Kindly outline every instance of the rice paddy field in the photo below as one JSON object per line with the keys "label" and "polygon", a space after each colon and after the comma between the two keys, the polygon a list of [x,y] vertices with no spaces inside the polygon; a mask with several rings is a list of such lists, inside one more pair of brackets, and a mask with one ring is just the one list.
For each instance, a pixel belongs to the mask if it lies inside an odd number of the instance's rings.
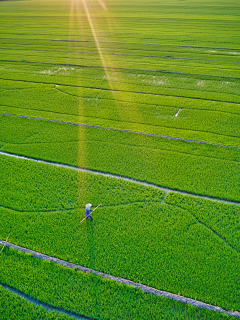
{"label": "rice paddy field", "polygon": [[[42,260],[8,246],[0,246],[0,319],[85,319],[106,320],[233,319],[240,316],[240,77],[240,3],[236,0],[47,0],[8,0],[0,2],[0,240],[84,267],[218,307],[232,314],[209,310],[145,292],[128,285]],[[93,214],[93,221],[83,220],[86,203],[101,205]]]}

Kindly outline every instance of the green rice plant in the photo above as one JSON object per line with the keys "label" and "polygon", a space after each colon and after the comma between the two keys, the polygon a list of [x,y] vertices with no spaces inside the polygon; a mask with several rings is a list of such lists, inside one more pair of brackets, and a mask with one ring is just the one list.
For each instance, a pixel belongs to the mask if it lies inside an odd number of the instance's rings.
{"label": "green rice plant", "polygon": [[[207,145],[94,128],[81,128],[75,125],[0,116],[0,149],[4,151],[129,177],[188,192],[239,201],[239,148],[239,124],[239,6],[236,0],[227,3],[223,0],[179,1],[134,1],[103,0],[108,10],[102,8],[99,1],[87,0],[90,16],[86,14],[82,1],[78,2],[78,7],[67,1],[38,1],[0,1],[1,36],[0,43],[0,112],[10,114],[92,125],[208,142]],[[1,157],[1,218],[0,235],[5,240],[10,228],[13,242],[44,252],[118,275],[124,276],[152,285],[233,309],[239,308],[238,214],[236,206],[217,205],[213,202],[198,201],[170,194],[162,204],[163,192],[84,174],[53,168],[48,170],[42,165]],[[44,289],[48,282],[29,280],[39,267],[29,268],[29,261],[21,268],[14,264],[11,276],[4,267],[0,275],[24,291],[37,296],[45,295],[51,303],[82,311],[96,318],[149,319],[154,318],[181,319],[224,317],[218,314],[196,313],[190,308],[180,311],[172,305],[166,310],[166,304],[160,306],[165,313],[159,314],[158,300],[147,302],[125,292],[120,295],[116,285],[99,296],[91,294],[102,290],[86,281],[85,291],[91,303],[79,307],[79,301],[64,293],[62,301],[54,295],[67,282],[60,272],[53,276],[57,281],[50,292]],[[84,215],[84,204],[90,201],[95,205],[104,202],[92,226],[87,220],[80,233],[78,222]],[[233,147],[215,147],[214,143]],[[53,267],[46,263],[46,271]],[[14,306],[8,309],[14,313]],[[87,300],[84,295],[81,303]]]}
{"label": "green rice plant", "polygon": [[[169,299],[144,293],[140,289],[136,289],[129,286],[117,283],[113,281],[89,274],[86,274],[51,263],[6,248],[5,253],[1,256],[2,262],[0,268],[3,272],[0,273],[1,282],[6,283],[16,288],[20,291],[35,299],[53,306],[95,319],[124,319],[128,318],[133,319],[182,319],[186,320],[203,319],[228,319],[233,318],[223,314],[207,310],[201,309]],[[19,319],[55,319],[72,319],[72,318],[62,315],[44,311],[42,308],[33,306],[22,298],[18,297],[14,294],[8,292],[0,287],[1,297],[0,307],[2,310],[3,319],[13,319],[17,311]]]}
{"label": "green rice plant", "polygon": [[[142,105],[139,106],[135,103],[127,103],[127,106],[121,102],[110,101],[99,99],[97,94],[95,99],[83,98],[83,100],[75,96],[65,94],[61,91],[57,90],[55,86],[39,85],[32,89],[26,86],[26,90],[22,89],[12,90],[7,90],[1,94],[3,106],[7,106],[28,109],[35,109],[38,111],[45,111],[54,112],[54,118],[60,114],[67,114],[78,115],[86,117],[95,117],[101,119],[106,119],[124,122],[129,122],[129,114],[137,113],[141,115],[141,123],[148,125],[178,129],[191,130],[201,133],[204,132],[233,137],[239,137],[239,129],[240,116],[233,114],[227,113],[223,115],[221,112],[215,111],[208,112],[199,110],[194,110],[183,109],[177,118],[176,116],[178,109],[176,108],[163,107],[154,105],[150,106]],[[11,101],[16,101],[13,105]],[[140,121],[135,120],[138,124]],[[80,106],[84,103],[84,107]]]}
{"label": "green rice plant", "polygon": [[17,319],[22,320],[31,320],[40,319],[53,320],[57,319],[62,320],[72,320],[76,318],[68,316],[62,313],[58,313],[51,311],[46,310],[44,307],[36,305],[28,301],[22,297],[17,294],[12,292],[5,289],[0,285],[0,289],[1,299],[0,304],[1,320],[13,320]]}
{"label": "green rice plant", "polygon": [[169,193],[165,199],[166,203],[179,207],[192,213],[200,222],[204,224],[219,236],[223,239],[233,248],[237,251],[240,252],[239,235],[240,206],[238,205],[228,204],[205,199],[194,198],[190,196],[183,195],[179,193]]}
{"label": "green rice plant", "polygon": [[0,198],[1,206],[23,213],[42,212],[42,213],[51,211],[55,212],[71,210],[79,208],[84,208],[87,201],[98,203],[104,202],[111,206],[138,202],[159,201],[163,198],[164,192],[159,189],[135,184],[117,179],[114,180],[109,177],[100,178],[87,173],[82,173],[77,176],[76,170],[66,170],[66,168],[59,168],[55,166],[47,166],[43,164],[37,164],[27,160],[20,160],[1,155],[1,168],[4,169],[2,173],[2,178],[0,182],[1,189],[5,191],[1,193]]}
{"label": "green rice plant", "polygon": [[[211,146],[181,141],[177,141],[125,132],[121,132],[91,128],[86,128],[65,124],[2,116],[2,125],[0,129],[0,141],[5,142],[2,151],[19,154],[39,159],[63,163],[86,168],[93,170],[120,175],[178,190],[236,201],[239,201],[238,182],[239,162],[239,149]],[[82,153],[78,154],[81,148]],[[6,129],[11,127],[11,130]]]}
{"label": "green rice plant", "polygon": [[[238,309],[239,265],[239,253],[228,243],[234,244],[231,228],[227,229],[222,235],[212,229],[212,223],[202,222],[197,217],[197,213],[173,206],[162,202],[163,192],[159,189],[142,186],[112,178],[102,177],[65,168],[57,168],[44,164],[3,157],[2,166],[6,172],[4,179],[6,184],[1,187],[2,193],[0,213],[1,217],[0,238],[5,240],[11,229],[10,242],[40,252],[98,270],[113,275],[118,276],[148,285],[153,287],[193,298],[229,309]],[[91,202],[95,208],[99,203],[103,204],[94,215],[93,222],[88,221],[80,222],[84,217],[84,210],[85,204]],[[10,192],[7,177],[11,177],[12,183]],[[21,194],[21,189],[26,191]],[[216,205],[212,200],[212,206]],[[224,241],[223,237],[229,240]],[[11,206],[7,207],[8,202]]]}

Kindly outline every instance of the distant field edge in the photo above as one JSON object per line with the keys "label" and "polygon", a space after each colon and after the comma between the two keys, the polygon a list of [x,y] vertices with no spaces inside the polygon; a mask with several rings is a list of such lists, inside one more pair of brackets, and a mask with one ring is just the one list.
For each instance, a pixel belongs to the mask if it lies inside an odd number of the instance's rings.
{"label": "distant field edge", "polygon": [[56,162],[44,160],[36,158],[27,157],[22,155],[0,151],[0,155],[8,156],[20,159],[28,160],[55,166],[66,168],[68,169],[80,171],[103,176],[108,177],[119,179],[126,181],[131,182],[150,187],[157,188],[158,188],[164,191],[166,195],[170,192],[174,192],[179,193],[184,195],[188,195],[192,196],[196,198],[205,199],[219,202],[223,203],[227,203],[231,204],[240,205],[240,202],[231,200],[226,200],[224,199],[207,196],[192,193],[179,190],[175,189],[166,188],[159,185],[142,181],[130,178],[123,176],[100,171],[83,168]]}
{"label": "distant field edge", "polygon": [[[137,289],[139,289],[146,293],[164,297],[181,302],[182,303],[191,305],[196,307],[213,311],[221,313],[238,318],[240,318],[240,312],[236,311],[229,310],[225,310],[220,307],[212,305],[199,301],[168,292],[159,290],[142,284],[133,282],[133,281],[122,278],[117,277],[107,274],[85,267],[78,265],[56,258],[34,251],[28,249],[5,241],[0,241],[0,245],[3,245],[16,250],[21,251],[27,254],[31,254],[32,256],[43,260],[47,260],[63,266],[67,268],[76,269],[74,270],[80,271],[84,273],[90,273],[96,276],[100,276],[122,284],[132,286]],[[83,318],[79,317],[78,319],[90,319],[88,318]]]}

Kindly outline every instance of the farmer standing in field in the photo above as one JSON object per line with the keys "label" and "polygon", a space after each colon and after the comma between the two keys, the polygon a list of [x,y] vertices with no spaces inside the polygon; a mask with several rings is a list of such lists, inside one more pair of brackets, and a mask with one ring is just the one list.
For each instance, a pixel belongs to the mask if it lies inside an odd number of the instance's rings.
{"label": "farmer standing in field", "polygon": [[91,215],[91,212],[94,211],[90,209],[92,205],[90,204],[86,204],[85,209],[86,220],[89,216],[90,220],[91,222],[93,219]]}

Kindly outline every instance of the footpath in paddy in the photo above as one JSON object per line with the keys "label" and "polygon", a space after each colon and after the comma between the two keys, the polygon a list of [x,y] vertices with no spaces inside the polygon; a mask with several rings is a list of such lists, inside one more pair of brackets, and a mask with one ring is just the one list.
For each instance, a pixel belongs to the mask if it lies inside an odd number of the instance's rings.
{"label": "footpath in paddy", "polygon": [[[6,241],[0,241],[0,245],[7,246],[20,251],[31,254],[33,256],[44,260],[48,260],[61,265],[68,268],[74,268],[85,273],[90,273],[95,275],[99,275],[104,278],[127,285],[133,286],[140,289],[146,293],[161,296],[175,300],[187,304],[200,308],[218,312],[232,316],[240,318],[240,312],[236,311],[229,311],[225,310],[220,307],[207,304],[203,302],[188,298],[168,292],[159,290],[151,287],[122,278],[120,278],[107,274],[88,268],[78,265],[69,262],[45,255],[41,253],[30,250],[7,242],[8,238]],[[59,163],[55,163],[37,159],[21,156],[0,151],[0,154],[13,157],[47,164],[49,165],[58,166],[74,170],[89,172],[89,173],[116,178],[136,183],[143,185],[161,189],[165,191],[166,194],[171,191],[178,192],[180,191],[164,188],[160,186],[120,176],[86,169],[67,165]],[[29,300],[31,303],[39,304],[48,309],[54,310],[58,312],[64,312],[64,310],[56,309],[38,302],[11,288],[7,286],[3,286],[4,288],[14,292]],[[207,199],[209,199],[226,203],[234,203],[234,202],[197,195],[193,195],[191,196]],[[88,319],[69,313],[65,313],[78,319]],[[179,192],[183,194],[189,195],[189,193],[184,192]],[[240,205],[240,203],[236,203],[234,204]],[[2,250],[5,248],[3,246]]]}
{"label": "footpath in paddy", "polygon": [[136,183],[145,186],[156,188],[158,188],[164,191],[166,196],[169,192],[174,192],[183,194],[184,195],[191,195],[192,197],[205,199],[212,200],[224,203],[228,203],[233,204],[240,205],[240,203],[238,202],[227,200],[205,196],[190,193],[173,189],[166,188],[155,184],[149,183],[126,177],[114,174],[107,173],[78,167],[64,164],[55,162],[52,162],[44,160],[32,158],[6,152],[0,151],[0,154],[16,158],[21,159],[32,161],[39,163],[43,163],[49,165],[56,166],[68,169],[70,169],[78,171],[86,172],[107,177],[115,178],[130,182]]}
{"label": "footpath in paddy", "polygon": [[[178,301],[182,303],[209,310],[240,318],[240,312],[236,311],[229,311],[225,310],[220,307],[211,305],[200,301],[188,298],[168,292],[159,290],[142,284],[133,282],[133,281],[103,273],[89,268],[78,265],[56,258],[37,252],[28,249],[20,246],[15,245],[6,241],[0,241],[0,245],[7,246],[14,249],[21,251],[25,253],[30,254],[34,257],[44,260],[47,260],[56,263],[65,267],[77,270],[86,273],[90,273],[97,276],[100,276],[122,284],[132,286],[141,290],[146,293],[164,297],[172,299]],[[38,303],[34,300],[28,298],[31,302]],[[79,317],[76,319],[88,319],[83,317]],[[73,316],[75,314],[67,314]],[[5,286],[5,288],[10,289],[10,288]],[[57,312],[61,310],[56,309]],[[15,294],[17,292],[14,290]],[[21,295],[25,297],[25,295]]]}

